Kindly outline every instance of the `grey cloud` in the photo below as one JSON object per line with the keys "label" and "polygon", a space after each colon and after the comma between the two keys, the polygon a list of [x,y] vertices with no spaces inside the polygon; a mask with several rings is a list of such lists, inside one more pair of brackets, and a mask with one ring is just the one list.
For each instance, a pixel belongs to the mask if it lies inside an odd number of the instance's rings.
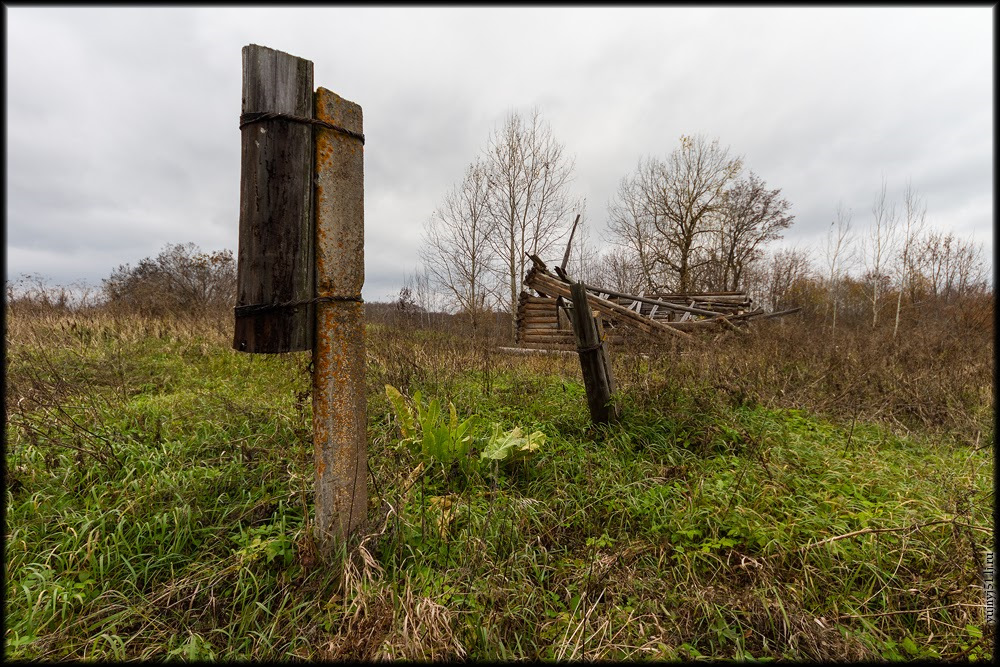
{"label": "grey cloud", "polygon": [[363,105],[366,137],[366,299],[396,294],[404,276],[417,267],[421,226],[508,111],[537,105],[576,162],[575,194],[586,199],[592,240],[600,239],[608,205],[620,179],[645,155],[667,155],[682,134],[704,133],[746,156],[747,164],[791,200],[797,220],[787,235],[789,242],[812,242],[823,235],[839,200],[854,209],[856,223],[862,226],[882,175],[900,192],[908,177],[928,202],[928,220],[992,245],[992,17],[987,8],[330,8],[74,8],[8,7],[8,189],[7,193],[8,277],[26,271],[97,282],[119,264],[155,254],[164,243],[193,241],[206,249],[237,248],[241,47],[249,43],[265,44],[314,61],[316,83]]}

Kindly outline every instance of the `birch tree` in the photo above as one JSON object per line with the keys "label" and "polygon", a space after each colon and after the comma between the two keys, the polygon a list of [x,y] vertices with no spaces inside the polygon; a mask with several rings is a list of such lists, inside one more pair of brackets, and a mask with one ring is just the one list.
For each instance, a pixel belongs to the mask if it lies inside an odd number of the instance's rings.
{"label": "birch tree", "polygon": [[509,312],[515,313],[527,262],[526,253],[544,254],[565,235],[574,203],[570,198],[569,190],[574,164],[562,145],[554,137],[550,127],[535,108],[526,119],[516,112],[510,113],[489,139],[483,161],[488,183],[487,210],[492,223],[490,242],[498,260],[498,270],[507,287]]}
{"label": "birch tree", "polygon": [[893,258],[897,242],[897,219],[895,205],[887,201],[886,192],[886,182],[883,176],[881,187],[875,198],[871,209],[873,217],[872,223],[865,238],[863,250],[863,260],[868,281],[868,297],[872,305],[872,328],[877,327],[880,304],[880,299],[885,288],[887,270]]}
{"label": "birch tree", "polygon": [[846,268],[853,259],[853,238],[851,234],[853,213],[840,202],[837,207],[834,220],[831,224],[823,250],[823,254],[826,265],[829,300],[832,307],[832,332],[835,336],[838,308],[840,297],[842,276]]}
{"label": "birch tree", "polygon": [[485,309],[492,289],[493,261],[492,237],[496,228],[494,221],[488,213],[488,181],[485,165],[478,160],[468,167],[462,182],[447,193],[440,207],[436,209],[425,225],[423,243],[420,250],[420,257],[433,282],[448,298],[452,305],[467,313],[475,325],[479,314]]}
{"label": "birch tree", "polygon": [[902,299],[905,288],[912,279],[912,264],[915,242],[924,229],[926,217],[926,206],[912,188],[912,184],[908,182],[904,194],[903,206],[904,210],[900,252],[896,264],[898,283],[898,290],[893,337],[897,336],[899,327]]}

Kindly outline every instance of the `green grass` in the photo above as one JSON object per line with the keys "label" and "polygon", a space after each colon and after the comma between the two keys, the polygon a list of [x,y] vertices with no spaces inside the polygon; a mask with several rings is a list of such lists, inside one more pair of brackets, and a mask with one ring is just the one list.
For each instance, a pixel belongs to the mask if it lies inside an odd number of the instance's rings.
{"label": "green grass", "polygon": [[[6,492],[6,658],[16,660],[469,658],[479,660],[550,659],[770,659],[809,660],[993,658],[983,617],[980,562],[992,541],[992,441],[977,449],[939,432],[901,434],[875,423],[834,421],[815,413],[728,399],[706,384],[676,382],[666,361],[635,362],[643,387],[623,375],[621,423],[592,428],[576,359],[493,357],[447,337],[369,329],[370,524],[351,558],[337,565],[318,560],[312,540],[312,458],[308,355],[245,355],[230,350],[224,326],[94,320],[13,322],[8,333]],[[493,424],[546,434],[544,447],[522,460],[445,467],[403,444],[383,385],[455,403],[460,417],[481,417],[480,449]]]}

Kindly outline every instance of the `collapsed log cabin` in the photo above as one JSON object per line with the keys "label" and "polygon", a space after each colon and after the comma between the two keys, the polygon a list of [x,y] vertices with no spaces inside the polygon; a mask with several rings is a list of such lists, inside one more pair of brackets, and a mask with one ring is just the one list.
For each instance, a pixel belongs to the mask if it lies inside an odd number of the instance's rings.
{"label": "collapsed log cabin", "polygon": [[[754,319],[776,317],[797,312],[797,308],[767,314],[762,308],[752,308],[752,300],[742,291],[686,293],[659,292],[648,294],[631,295],[585,284],[588,302],[596,319],[601,338],[612,345],[621,343],[627,330],[636,330],[662,338],[672,338],[693,342],[697,341],[694,334],[701,332],[745,331],[747,324]],[[576,342],[572,326],[570,287],[573,282],[560,266],[552,273],[538,256],[529,255],[532,265],[523,283],[535,292],[522,291],[517,308],[516,323],[516,339],[519,347],[527,349],[575,350]]]}

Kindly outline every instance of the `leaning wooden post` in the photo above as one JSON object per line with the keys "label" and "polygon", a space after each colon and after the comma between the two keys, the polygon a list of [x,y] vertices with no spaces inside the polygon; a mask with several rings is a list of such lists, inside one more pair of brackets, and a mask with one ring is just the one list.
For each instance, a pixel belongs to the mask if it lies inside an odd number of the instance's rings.
{"label": "leaning wooden post", "polygon": [[614,381],[604,348],[604,343],[599,335],[593,314],[587,300],[586,289],[582,283],[573,283],[570,288],[573,305],[572,319],[591,418],[594,423],[605,423],[618,419],[617,407],[611,403]]}
{"label": "leaning wooden post", "polygon": [[315,493],[317,538],[321,551],[329,554],[366,519],[367,501],[366,404],[364,326],[364,306],[361,296],[364,275],[363,140],[361,107],[321,87],[315,93],[315,118],[337,127],[316,126],[315,171],[316,324],[313,357],[313,418],[315,457]]}

